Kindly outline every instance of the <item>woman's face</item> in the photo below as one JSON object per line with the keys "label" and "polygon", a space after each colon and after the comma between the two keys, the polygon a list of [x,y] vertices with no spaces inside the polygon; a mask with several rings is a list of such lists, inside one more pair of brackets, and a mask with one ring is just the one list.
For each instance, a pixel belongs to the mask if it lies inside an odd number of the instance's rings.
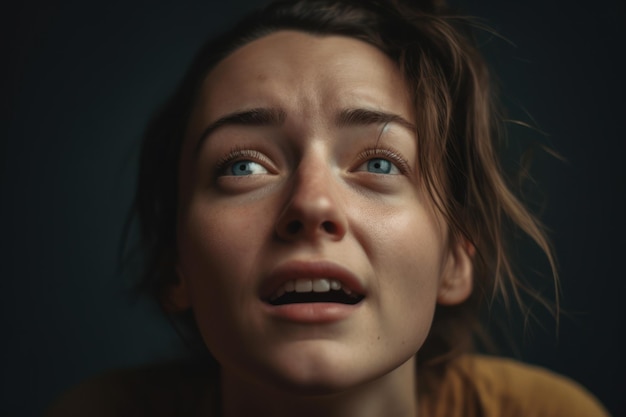
{"label": "woman's face", "polygon": [[305,390],[337,390],[375,379],[411,362],[428,334],[437,301],[451,304],[465,299],[471,286],[471,262],[461,246],[448,243],[448,231],[419,182],[413,108],[408,89],[397,66],[375,47],[351,38],[281,31],[244,45],[218,64],[207,76],[190,123],[180,163],[178,239],[178,283],[172,290],[172,303],[180,308],[192,307],[205,344],[227,373],[252,381]]}

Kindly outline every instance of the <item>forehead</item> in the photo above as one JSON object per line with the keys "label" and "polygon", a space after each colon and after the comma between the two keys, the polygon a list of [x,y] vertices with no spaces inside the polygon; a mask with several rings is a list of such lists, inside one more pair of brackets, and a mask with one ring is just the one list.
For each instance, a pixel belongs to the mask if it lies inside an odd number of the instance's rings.
{"label": "forehead", "polygon": [[288,116],[295,113],[308,117],[349,107],[370,107],[399,114],[407,119],[412,120],[412,107],[405,81],[397,65],[378,48],[357,39],[341,36],[316,35],[295,31],[279,31],[251,42],[236,50],[216,65],[209,73],[204,81],[192,119],[191,131],[196,131],[202,128],[201,124],[242,108],[277,107],[286,109]]}

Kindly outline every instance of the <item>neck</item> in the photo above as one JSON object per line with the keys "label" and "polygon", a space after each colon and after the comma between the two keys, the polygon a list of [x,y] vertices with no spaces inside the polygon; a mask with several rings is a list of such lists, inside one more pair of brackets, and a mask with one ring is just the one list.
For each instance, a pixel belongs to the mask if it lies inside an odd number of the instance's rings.
{"label": "neck", "polygon": [[305,417],[321,416],[334,417],[417,417],[417,389],[415,359],[413,358],[391,372],[373,380],[340,392],[321,394],[313,394],[288,392],[269,384],[260,384],[241,379],[227,372],[221,372],[222,412],[223,417],[246,417],[258,415],[277,417],[290,417],[294,415]]}

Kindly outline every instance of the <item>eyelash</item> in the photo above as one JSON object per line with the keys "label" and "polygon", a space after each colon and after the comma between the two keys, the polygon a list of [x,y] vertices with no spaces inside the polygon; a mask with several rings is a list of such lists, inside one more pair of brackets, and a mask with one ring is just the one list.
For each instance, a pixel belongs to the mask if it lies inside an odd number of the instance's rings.
{"label": "eyelash", "polygon": [[401,174],[406,174],[410,171],[410,167],[408,161],[400,155],[400,152],[390,147],[377,147],[375,148],[368,148],[362,151],[358,156],[358,160],[362,163],[375,157],[384,157],[390,160],[396,165]]}
{"label": "eyelash", "polygon": [[[402,157],[398,151],[390,147],[377,147],[373,148],[368,148],[359,153],[357,159],[362,163],[375,157],[384,157],[392,161],[397,167],[402,174],[410,173],[410,169],[408,161]],[[235,147],[230,152],[219,159],[216,165],[215,171],[218,174],[222,173],[230,164],[240,159],[247,159],[255,161],[262,161],[266,159],[261,152],[249,149],[243,149],[239,147]]]}
{"label": "eyelash", "polygon": [[243,160],[243,159],[255,161],[264,161],[266,158],[259,151],[248,149],[244,149],[237,147],[235,147],[227,154],[219,159],[216,164],[215,172],[218,174],[222,173],[230,164],[238,160]]}

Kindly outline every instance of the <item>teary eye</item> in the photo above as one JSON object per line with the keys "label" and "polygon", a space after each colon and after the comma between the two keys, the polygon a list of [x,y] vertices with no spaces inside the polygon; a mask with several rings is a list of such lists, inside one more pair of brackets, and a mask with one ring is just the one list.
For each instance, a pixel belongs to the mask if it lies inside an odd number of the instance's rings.
{"label": "teary eye", "polygon": [[245,176],[263,174],[267,174],[268,170],[260,164],[256,162],[249,160],[241,160],[233,162],[230,166],[228,166],[225,171],[225,175],[240,176]]}
{"label": "teary eye", "polygon": [[361,165],[357,169],[357,171],[365,171],[377,174],[388,174],[395,175],[400,174],[400,170],[393,163],[386,159],[380,158],[372,158]]}
{"label": "teary eye", "polygon": [[215,171],[217,176],[236,176],[240,177],[267,174],[271,171],[271,164],[267,158],[261,153],[255,150],[235,148],[217,161]]}

